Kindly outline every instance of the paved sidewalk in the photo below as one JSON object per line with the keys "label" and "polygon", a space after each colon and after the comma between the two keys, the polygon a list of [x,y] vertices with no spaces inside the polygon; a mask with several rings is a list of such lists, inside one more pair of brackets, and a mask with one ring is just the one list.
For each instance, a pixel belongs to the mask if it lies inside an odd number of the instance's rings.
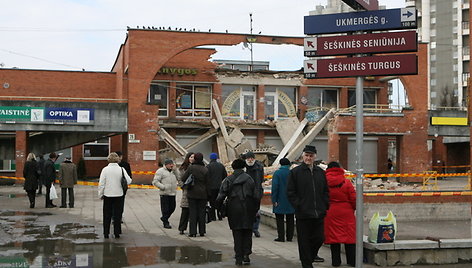
{"label": "paved sidewalk", "polygon": [[[190,238],[185,235],[180,235],[177,229],[180,213],[179,205],[170,220],[173,229],[164,229],[160,217],[160,208],[158,190],[154,189],[130,189],[126,197],[122,238],[103,240],[102,217],[102,201],[97,198],[97,187],[91,186],[75,186],[75,208],[56,208],[48,209],[44,208],[44,196],[37,197],[37,208],[29,209],[29,204],[21,185],[14,186],[0,186],[0,209],[3,213],[0,217],[0,223],[15,221],[17,216],[35,212],[38,218],[37,222],[50,226],[55,226],[61,224],[80,224],[95,234],[88,242],[101,246],[99,250],[92,251],[105,251],[108,246],[117,244],[124,248],[121,254],[127,258],[121,263],[116,264],[112,267],[123,267],[127,266],[140,267],[195,267],[194,265],[204,267],[234,267],[232,234],[226,220],[207,223],[207,233],[205,237]],[[301,267],[298,257],[297,241],[281,243],[272,241],[276,236],[276,230],[261,224],[260,231],[262,237],[253,239],[253,253],[251,257],[251,267],[282,267],[286,268],[295,267]],[[9,233],[4,231],[0,227],[0,246],[8,242],[1,239],[17,240],[22,236],[27,236],[28,230],[17,231]],[[322,247],[319,254],[327,260],[323,263],[315,263],[313,267],[331,267],[329,247]],[[78,245],[86,242],[75,240],[72,252],[79,251]],[[192,247],[192,253],[197,252],[197,256],[185,255],[184,250]],[[26,225],[15,223],[15,228],[24,229]],[[177,204],[179,204],[181,191],[178,191]],[[442,267],[468,267],[455,265]],[[12,216],[4,211],[12,211]],[[99,263],[91,267],[100,267]],[[374,267],[369,264],[363,267]],[[194,260],[204,258],[200,262]],[[56,233],[51,229],[51,235]],[[61,201],[55,200],[56,205]],[[190,261],[184,259],[189,257]]]}

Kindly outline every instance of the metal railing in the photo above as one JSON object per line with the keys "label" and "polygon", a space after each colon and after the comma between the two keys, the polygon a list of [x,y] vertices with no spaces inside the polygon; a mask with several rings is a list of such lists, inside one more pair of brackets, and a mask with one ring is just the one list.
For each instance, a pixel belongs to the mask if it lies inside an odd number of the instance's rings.
{"label": "metal railing", "polygon": [[[364,104],[363,107],[363,111],[367,113],[389,114],[397,114],[402,113],[402,111],[406,108],[412,108],[409,106],[396,105],[386,104]],[[352,113],[354,113],[356,109],[356,105],[347,108],[341,109],[340,108],[339,112]]]}

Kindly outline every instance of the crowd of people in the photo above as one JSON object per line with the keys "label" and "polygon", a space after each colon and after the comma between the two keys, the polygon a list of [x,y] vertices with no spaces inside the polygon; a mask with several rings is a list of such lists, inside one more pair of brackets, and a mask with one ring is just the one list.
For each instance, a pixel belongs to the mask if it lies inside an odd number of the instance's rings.
{"label": "crowd of people", "polygon": [[[263,164],[256,160],[253,152],[246,153],[231,163],[233,173],[228,176],[225,166],[218,161],[218,154],[214,153],[209,154],[210,163],[205,166],[202,153],[189,152],[181,165],[177,167],[172,159],[166,159],[163,164],[155,173],[152,184],[159,189],[160,200],[161,220],[164,228],[171,229],[169,219],[176,209],[176,196],[177,186],[183,190],[180,202],[181,211],[178,230],[182,236],[188,230],[188,237],[205,236],[207,223],[227,217],[229,226],[233,235],[236,266],[250,264],[249,256],[252,252],[252,235],[259,237],[260,207],[263,191],[262,185],[264,176]],[[315,163],[317,150],[314,146],[308,145],[303,150],[300,164],[291,169],[292,163],[286,158],[282,158],[279,163],[280,167],[273,175],[271,197],[273,212],[276,216],[277,236],[274,241],[278,242],[293,241],[296,228],[299,257],[303,268],[313,267],[313,262],[322,262],[325,260],[317,255],[323,243],[330,245],[332,266],[341,266],[341,243],[345,246],[347,264],[355,267],[355,216],[356,194],[352,183],[345,177],[344,170],[337,161],[322,165]],[[104,238],[109,238],[112,221],[114,238],[119,238],[122,232],[121,227],[127,186],[133,181],[130,164],[123,160],[121,152],[109,153],[107,166],[102,169],[99,180],[98,195],[103,201],[103,230]],[[30,201],[30,207],[34,208],[36,195],[41,194],[41,185],[46,186],[45,203],[46,208],[55,207],[50,198],[51,186],[57,178],[54,163],[58,156],[52,152],[46,162],[41,156],[38,162],[34,154],[30,152],[24,167],[25,182],[24,187]],[[67,207],[67,193],[70,208],[74,207],[74,195],[73,188],[77,181],[77,169],[67,156],[65,161],[60,165],[58,176],[61,188],[61,208]]]}
{"label": "crowd of people", "polygon": [[51,190],[56,191],[54,184],[57,178],[59,181],[59,185],[61,189],[61,208],[67,208],[67,196],[69,203],[69,207],[74,208],[74,193],[73,189],[78,179],[76,165],[71,161],[71,157],[66,156],[64,162],[60,164],[58,173],[56,173],[55,163],[58,157],[58,156],[55,152],[49,154],[49,158],[45,161],[43,155],[39,156],[39,160],[36,160],[36,157],[34,153],[29,153],[23,169],[23,177],[25,178],[24,187],[30,202],[30,208],[34,208],[36,205],[36,197],[42,194],[42,186],[45,186],[45,207],[50,208],[57,207],[51,198]]}

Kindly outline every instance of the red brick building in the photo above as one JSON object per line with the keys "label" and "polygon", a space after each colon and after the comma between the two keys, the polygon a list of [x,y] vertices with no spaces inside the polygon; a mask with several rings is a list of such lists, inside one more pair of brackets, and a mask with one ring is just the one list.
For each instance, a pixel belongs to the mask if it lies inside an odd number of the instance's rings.
{"label": "red brick building", "polygon": [[[215,117],[211,104],[212,99],[216,99],[224,117],[230,125],[237,125],[251,145],[270,144],[280,150],[283,145],[272,121],[295,116],[302,120],[306,112],[334,108],[339,112],[313,143],[319,148],[318,158],[330,161],[338,160],[346,167],[354,170],[355,154],[353,142],[355,135],[355,117],[353,111],[348,109],[352,105],[355,82],[355,78],[305,80],[302,72],[248,71],[229,70],[208,60],[217,50],[200,47],[211,45],[235,45],[250,40],[254,43],[303,45],[303,38],[236,34],[129,29],[125,42],[121,46],[111,72],[84,72],[8,69],[0,69],[0,80],[7,84],[0,99],[3,106],[8,105],[8,101],[21,100],[27,97],[29,101],[55,102],[108,103],[123,103],[127,105],[127,131],[107,133],[111,138],[104,142],[107,152],[122,150],[134,171],[155,171],[160,157],[158,151],[166,147],[165,143],[158,138],[157,129],[163,128],[180,143],[187,144],[211,128],[210,119]],[[396,114],[388,110],[388,79],[370,78],[364,82],[365,96],[370,108],[366,111],[364,122],[366,172],[387,173],[388,144],[396,144],[395,172],[420,172],[431,169],[433,157],[432,150],[428,148],[428,133],[429,117],[427,107],[427,46],[420,43],[418,53],[418,75],[400,77],[408,94],[410,107]],[[34,128],[4,132],[9,138],[5,142],[15,142],[16,176],[21,176],[22,166],[31,147],[31,134],[37,132]],[[86,156],[94,145],[73,144],[71,153],[74,162],[85,156],[88,176],[98,176],[102,167],[106,165],[106,159]],[[192,149],[207,153],[217,150],[216,141],[214,137]],[[149,175],[134,174],[136,182],[148,182],[153,178]],[[66,148],[58,146],[55,150]]]}

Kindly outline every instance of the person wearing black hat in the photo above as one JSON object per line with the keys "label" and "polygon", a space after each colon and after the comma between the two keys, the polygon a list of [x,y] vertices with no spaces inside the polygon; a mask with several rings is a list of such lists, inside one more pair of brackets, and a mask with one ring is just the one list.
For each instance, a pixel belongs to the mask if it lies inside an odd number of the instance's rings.
{"label": "person wearing black hat", "polygon": [[176,206],[176,199],[177,179],[175,173],[173,160],[167,158],[164,162],[164,167],[159,168],[156,172],[152,182],[153,185],[159,188],[161,211],[162,216],[160,218],[163,223],[164,228],[171,229],[171,226],[169,222],[169,218],[175,210]]}
{"label": "person wearing black hat", "polygon": [[298,239],[299,257],[303,268],[312,268],[312,262],[324,262],[323,258],[318,257],[318,252],[324,241],[324,218],[329,207],[329,192],[325,172],[320,168],[314,164],[317,152],[315,146],[307,145],[303,150],[302,158],[303,162],[300,166],[296,167],[290,171],[287,187],[287,193],[289,201],[295,209],[297,234]]}
{"label": "person wearing black hat", "polygon": [[232,166],[234,173],[223,180],[216,202],[217,206],[221,207],[224,201],[226,204],[226,213],[228,217],[229,226],[233,234],[236,265],[240,266],[244,264],[250,264],[250,260],[249,256],[252,252],[252,229],[256,214],[260,203],[258,190],[256,184],[251,176],[244,172],[245,161],[241,159],[237,159],[232,162]]}
{"label": "person wearing black hat", "polygon": [[259,212],[260,204],[263,194],[263,189],[262,184],[264,176],[264,171],[263,166],[260,162],[255,159],[255,154],[250,151],[245,154],[246,172],[248,174],[252,177],[256,184],[256,187],[259,194],[259,202],[258,211],[256,215],[256,219],[253,228],[253,232],[256,237],[260,237],[259,227],[260,221],[260,216]]}
{"label": "person wearing black hat", "polygon": [[210,153],[210,162],[207,166],[208,171],[208,175],[210,182],[210,195],[209,200],[210,206],[209,217],[212,222],[218,217],[219,220],[222,220],[221,212],[216,208],[215,202],[218,195],[221,184],[223,179],[227,177],[226,169],[224,165],[217,161],[218,157],[218,153]]}
{"label": "person wearing black hat", "polygon": [[[279,162],[280,168],[273,174],[271,192],[271,197],[273,205],[273,212],[276,217],[276,224],[278,236],[274,241],[281,242],[285,242],[285,234],[287,241],[292,241],[294,233],[294,215],[295,211],[294,209],[288,200],[286,191],[287,187],[287,181],[290,170],[290,161],[286,158],[282,158]],[[286,233],[285,230],[284,217],[286,221]]]}

